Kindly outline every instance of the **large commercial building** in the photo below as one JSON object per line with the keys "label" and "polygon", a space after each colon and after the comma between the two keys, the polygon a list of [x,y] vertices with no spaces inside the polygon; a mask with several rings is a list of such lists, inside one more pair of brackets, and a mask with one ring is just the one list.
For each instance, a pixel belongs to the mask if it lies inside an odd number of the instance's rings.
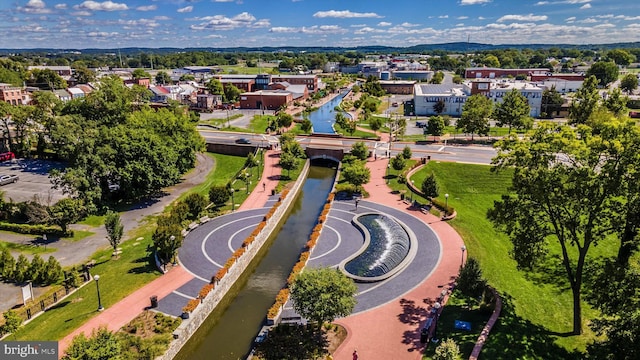
{"label": "large commercial building", "polygon": [[508,69],[484,67],[474,67],[465,69],[465,78],[470,79],[478,79],[482,78],[489,79],[496,79],[508,77],[526,76],[527,77],[539,74],[543,75],[549,73],[549,68],[532,68],[512,69]]}
{"label": "large commercial building", "polygon": [[458,116],[462,115],[462,108],[468,97],[477,94],[481,94],[489,98],[495,103],[501,102],[506,93],[516,88],[527,100],[531,108],[530,116],[535,117],[540,116],[543,88],[531,83],[523,81],[492,80],[476,79],[478,80],[468,81],[461,85],[451,84],[446,85],[436,84],[416,84],[414,87],[414,96],[415,114],[421,116],[428,116],[437,114],[433,107],[440,102],[444,103],[443,115]]}

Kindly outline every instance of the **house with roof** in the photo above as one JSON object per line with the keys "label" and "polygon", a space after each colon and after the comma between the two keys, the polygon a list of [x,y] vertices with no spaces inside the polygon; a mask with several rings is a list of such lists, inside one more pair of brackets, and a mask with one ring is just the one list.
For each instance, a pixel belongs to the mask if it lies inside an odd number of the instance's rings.
{"label": "house with roof", "polygon": [[309,91],[306,85],[294,85],[287,82],[276,82],[269,84],[269,90],[283,90],[291,92],[292,94],[293,101],[302,101],[308,98],[309,94]]}
{"label": "house with roof", "polygon": [[58,90],[53,90],[54,95],[60,100],[63,102],[66,102],[71,100],[72,98],[72,96],[67,90],[63,89],[56,89]]}
{"label": "house with roof", "polygon": [[171,93],[169,90],[162,86],[150,86],[149,89],[152,93],[151,101],[154,102],[166,103],[167,101],[170,97]]}
{"label": "house with roof", "polygon": [[24,92],[22,88],[14,86],[10,84],[4,83],[0,83],[0,101],[6,102],[13,105],[20,105],[27,104],[23,101],[24,99]]}
{"label": "house with roof", "polygon": [[81,88],[75,87],[69,87],[71,88],[67,88],[67,90],[71,95],[72,99],[80,98],[85,97],[85,93]]}

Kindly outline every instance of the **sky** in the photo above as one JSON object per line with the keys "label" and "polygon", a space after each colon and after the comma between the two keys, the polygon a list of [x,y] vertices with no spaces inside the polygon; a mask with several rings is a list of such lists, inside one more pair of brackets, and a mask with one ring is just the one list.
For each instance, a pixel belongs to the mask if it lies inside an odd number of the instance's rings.
{"label": "sky", "polygon": [[198,47],[325,46],[346,47],[378,45],[405,47],[413,45],[468,41],[489,44],[597,44],[640,41],[640,6],[637,0],[553,0],[545,1],[511,0],[203,0],[0,0],[0,48],[19,49],[40,47],[62,49],[143,47]]}

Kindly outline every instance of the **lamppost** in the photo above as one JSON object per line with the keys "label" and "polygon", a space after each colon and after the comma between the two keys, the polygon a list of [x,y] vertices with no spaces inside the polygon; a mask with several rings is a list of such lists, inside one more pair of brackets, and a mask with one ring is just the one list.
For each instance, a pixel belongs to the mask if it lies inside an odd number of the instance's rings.
{"label": "lamppost", "polygon": [[464,263],[464,254],[466,250],[466,246],[464,245],[462,245],[461,248],[461,254],[462,252],[461,259],[461,268],[463,267]]}
{"label": "lamppost", "polygon": [[257,161],[258,171],[256,175],[256,179],[258,179],[260,176],[261,169],[260,165],[261,163],[259,160]]}
{"label": "lamppost", "polygon": [[439,317],[439,311],[441,307],[441,306],[440,302],[435,302],[434,306],[433,304],[434,320],[435,322],[433,336],[431,341],[436,344],[439,340],[437,337],[437,329]]}
{"label": "lamppost", "polygon": [[233,213],[235,209],[234,196],[235,189],[233,188],[230,189],[232,201],[232,211]]}
{"label": "lamppost", "polygon": [[250,187],[251,183],[251,181],[249,180],[246,185],[247,190],[246,190],[247,192],[245,193],[249,194]]}
{"label": "lamppost", "polygon": [[98,305],[97,311],[103,311],[104,309],[104,308],[101,303],[100,291],[99,286],[99,280],[100,276],[98,275],[94,275],[94,281],[95,279],[97,289]]}
{"label": "lamppost", "polygon": [[[174,235],[171,235],[169,239],[170,241],[172,252],[172,256],[174,256],[175,250],[174,245],[175,247],[175,239],[176,239]],[[166,264],[167,260],[165,260],[164,263],[164,270],[166,273]]]}
{"label": "lamppost", "polygon": [[447,192],[445,195],[445,215],[448,215],[448,199],[449,195]]}

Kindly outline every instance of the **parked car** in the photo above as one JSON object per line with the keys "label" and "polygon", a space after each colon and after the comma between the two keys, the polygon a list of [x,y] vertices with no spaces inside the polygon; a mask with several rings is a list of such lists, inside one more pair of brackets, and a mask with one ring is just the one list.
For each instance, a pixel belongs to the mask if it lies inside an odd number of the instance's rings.
{"label": "parked car", "polygon": [[0,175],[0,185],[5,185],[10,183],[14,183],[18,181],[19,180],[19,176],[17,175]]}
{"label": "parked car", "polygon": [[15,159],[15,157],[14,153],[10,152],[3,152],[5,153],[0,153],[0,162],[4,161],[11,160]]}

